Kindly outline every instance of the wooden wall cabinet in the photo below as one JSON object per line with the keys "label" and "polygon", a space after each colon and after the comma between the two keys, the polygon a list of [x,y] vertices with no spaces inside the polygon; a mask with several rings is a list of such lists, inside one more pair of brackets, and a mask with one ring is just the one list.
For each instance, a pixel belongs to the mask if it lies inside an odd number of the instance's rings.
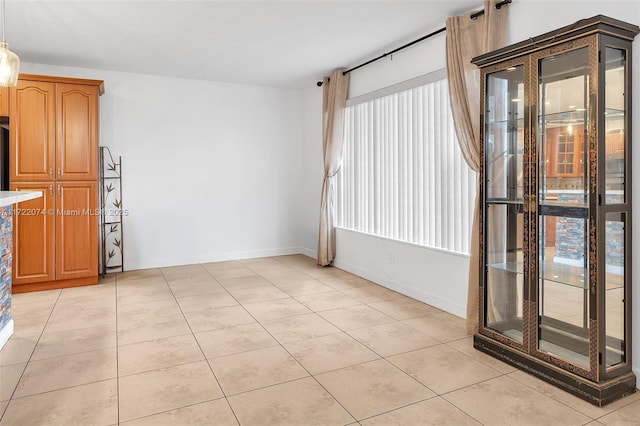
{"label": "wooden wall cabinet", "polygon": [[0,116],[8,116],[9,114],[9,88],[7,87],[0,87]]}
{"label": "wooden wall cabinet", "polygon": [[632,371],[631,210],[631,107],[632,43],[640,27],[598,15],[529,40],[472,59],[481,69],[481,151],[483,159],[480,172],[482,208],[480,212],[480,326],[473,346],[529,372],[596,405],[604,405],[635,391],[636,378]]}
{"label": "wooden wall cabinet", "polygon": [[98,121],[98,98],[104,90],[102,81],[28,75],[21,75],[17,86],[11,89],[9,96],[10,144],[10,181],[12,190],[30,189],[41,190],[45,197],[18,204],[16,208],[14,238],[15,245],[13,287],[15,293],[37,290],[93,284],[98,283]]}

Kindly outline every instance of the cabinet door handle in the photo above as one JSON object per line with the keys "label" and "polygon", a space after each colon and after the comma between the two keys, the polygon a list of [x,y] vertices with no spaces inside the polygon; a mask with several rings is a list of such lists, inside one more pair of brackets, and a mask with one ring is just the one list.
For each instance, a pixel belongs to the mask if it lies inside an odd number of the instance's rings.
{"label": "cabinet door handle", "polygon": [[50,191],[50,195],[53,196],[53,185],[50,185],[49,189]]}
{"label": "cabinet door handle", "polygon": [[51,180],[53,180],[53,168],[50,168],[49,171],[49,175]]}
{"label": "cabinet door handle", "polygon": [[58,178],[62,177],[61,176],[61,168],[59,167],[58,166],[57,173]]}
{"label": "cabinet door handle", "polygon": [[57,189],[58,195],[61,195],[61,185],[57,185]]}

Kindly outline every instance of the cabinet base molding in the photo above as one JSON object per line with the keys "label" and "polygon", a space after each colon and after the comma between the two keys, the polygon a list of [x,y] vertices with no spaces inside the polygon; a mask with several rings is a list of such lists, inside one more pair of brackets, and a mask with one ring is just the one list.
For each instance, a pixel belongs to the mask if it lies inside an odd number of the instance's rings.
{"label": "cabinet base molding", "polygon": [[99,276],[93,276],[91,277],[62,280],[50,281],[13,285],[12,289],[12,293],[16,294],[19,293],[57,289],[93,285],[98,284]]}
{"label": "cabinet base molding", "polygon": [[601,407],[625,396],[632,394],[636,391],[636,378],[633,372],[627,373],[613,379],[598,384],[555,367],[541,360],[536,359],[476,333],[474,337],[474,348],[480,350],[536,377],[560,388],[580,398],[597,406]]}

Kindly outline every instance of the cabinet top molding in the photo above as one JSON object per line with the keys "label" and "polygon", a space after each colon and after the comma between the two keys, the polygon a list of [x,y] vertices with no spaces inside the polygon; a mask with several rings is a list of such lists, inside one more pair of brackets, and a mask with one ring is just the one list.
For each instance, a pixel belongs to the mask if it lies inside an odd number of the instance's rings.
{"label": "cabinet top molding", "polygon": [[19,74],[19,80],[28,81],[35,81],[55,83],[77,84],[81,85],[94,86],[98,87],[98,92],[100,96],[105,92],[103,80],[84,79],[78,78],[73,78],[53,76],[49,76],[29,74]]}
{"label": "cabinet top molding", "polygon": [[523,54],[528,54],[534,51],[543,49],[590,34],[606,34],[631,41],[640,31],[640,27],[615,19],[602,15],[598,15],[593,17],[581,20],[567,26],[558,29],[496,50],[473,58],[471,62],[476,65],[481,67],[499,62],[506,58],[513,58]]}

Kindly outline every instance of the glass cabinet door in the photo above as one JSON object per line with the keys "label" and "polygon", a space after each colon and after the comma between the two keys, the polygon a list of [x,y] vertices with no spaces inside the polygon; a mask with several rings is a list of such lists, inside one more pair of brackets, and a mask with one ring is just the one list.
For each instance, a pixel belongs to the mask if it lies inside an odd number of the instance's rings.
{"label": "glass cabinet door", "polygon": [[625,168],[628,158],[626,146],[626,110],[627,100],[625,99],[627,71],[626,64],[626,50],[607,46],[603,52],[605,66],[605,105],[604,166],[605,172],[604,181],[605,203],[608,208],[612,207],[619,211],[607,213],[605,217],[604,247],[605,251],[604,261],[605,293],[604,313],[605,329],[605,357],[607,370],[626,363],[626,339],[625,318],[627,318],[625,263],[625,254],[627,241],[631,241],[630,233],[627,229],[627,190]]}
{"label": "glass cabinet door", "polygon": [[586,369],[590,367],[589,352],[589,303],[588,282],[589,218],[588,211],[589,201],[588,136],[589,128],[589,51],[586,47],[538,59],[538,112],[537,150],[538,160],[538,252],[537,261],[538,283],[537,295],[538,313],[538,350]]}
{"label": "glass cabinet door", "polygon": [[486,245],[485,251],[486,273],[485,279],[486,287],[484,304],[485,308],[485,326],[519,343],[523,343],[523,292],[524,278],[523,255],[523,203],[524,185],[523,170],[525,125],[524,108],[524,65],[517,65],[487,75],[486,85],[485,130],[485,159]]}

